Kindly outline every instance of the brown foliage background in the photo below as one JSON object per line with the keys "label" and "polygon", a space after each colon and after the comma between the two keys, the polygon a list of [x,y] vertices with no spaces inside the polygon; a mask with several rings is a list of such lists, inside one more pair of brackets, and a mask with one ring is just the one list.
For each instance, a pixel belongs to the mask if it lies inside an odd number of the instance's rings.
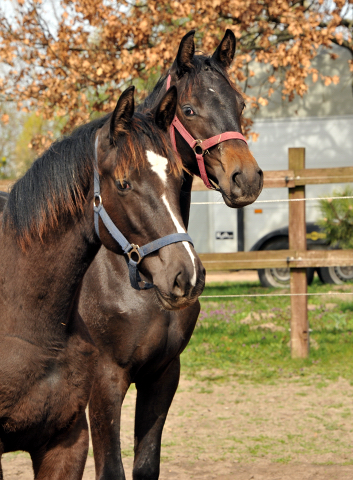
{"label": "brown foliage background", "polygon": [[[63,131],[88,121],[93,112],[106,112],[112,110],[121,91],[137,78],[141,79],[139,85],[141,98],[145,95],[144,86],[152,72],[161,73],[171,66],[176,54],[179,42],[183,35],[192,29],[196,29],[196,44],[205,53],[212,53],[227,28],[231,28],[237,39],[237,54],[231,68],[231,75],[234,81],[242,84],[248,104],[254,108],[266,105],[276,82],[280,81],[283,96],[292,99],[295,94],[304,95],[308,88],[305,81],[309,75],[314,82],[321,78],[326,85],[339,82],[339,77],[323,77],[311,64],[321,45],[328,48],[334,43],[353,53],[352,32],[353,0],[338,0],[334,2],[322,0],[306,1],[270,0],[205,0],[193,2],[186,0],[147,0],[137,1],[87,0],[18,0],[10,11],[6,7],[7,0],[0,9],[0,61],[4,67],[0,76],[0,100],[15,102],[18,108],[36,113],[46,119],[62,117]],[[266,93],[256,99],[247,88],[247,79],[254,75],[251,66],[256,61],[270,65]],[[37,147],[46,145],[43,140],[32,145]],[[353,73],[353,60],[349,67]],[[6,123],[6,113],[2,119]]]}

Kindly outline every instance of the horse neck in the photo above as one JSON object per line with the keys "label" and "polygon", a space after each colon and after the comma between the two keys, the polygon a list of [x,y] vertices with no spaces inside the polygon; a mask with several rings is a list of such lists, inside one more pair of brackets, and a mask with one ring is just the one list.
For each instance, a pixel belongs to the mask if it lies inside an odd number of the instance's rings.
{"label": "horse neck", "polygon": [[14,238],[11,231],[1,233],[0,266],[0,310],[6,314],[2,327],[15,334],[19,333],[27,338],[45,342],[50,337],[65,336],[74,317],[75,305],[78,290],[83,277],[99,248],[99,244],[94,241],[93,228],[93,214],[84,215],[76,222],[71,222],[69,227],[58,228],[44,243],[37,239],[33,239],[31,245],[23,252]]}

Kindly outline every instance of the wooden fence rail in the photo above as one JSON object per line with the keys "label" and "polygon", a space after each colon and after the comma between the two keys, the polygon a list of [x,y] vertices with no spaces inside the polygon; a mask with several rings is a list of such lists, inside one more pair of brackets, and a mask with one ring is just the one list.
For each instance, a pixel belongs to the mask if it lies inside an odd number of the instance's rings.
{"label": "wooden fence rail", "polygon": [[281,268],[301,268],[339,266],[351,266],[353,263],[353,250],[276,250],[274,251],[268,250],[256,251],[228,253],[209,253],[199,254],[203,264],[207,271],[248,270],[262,269],[272,267]]}
{"label": "wooden fence rail", "polygon": [[[295,170],[291,169],[287,170],[269,171],[264,171],[264,188],[291,188],[297,186],[312,184],[324,184],[353,182],[353,167],[338,167],[334,168],[302,169]],[[195,178],[193,184],[193,191],[207,191],[207,189],[200,178]]]}
{"label": "wooden fence rail", "polygon": [[[323,184],[336,183],[353,182],[353,167],[336,167],[338,168],[308,169],[303,169],[299,168],[295,170],[273,171],[264,171],[264,188],[274,188],[283,187],[292,188],[296,186],[303,186],[309,184]],[[289,149],[292,150],[302,150],[300,149]]]}

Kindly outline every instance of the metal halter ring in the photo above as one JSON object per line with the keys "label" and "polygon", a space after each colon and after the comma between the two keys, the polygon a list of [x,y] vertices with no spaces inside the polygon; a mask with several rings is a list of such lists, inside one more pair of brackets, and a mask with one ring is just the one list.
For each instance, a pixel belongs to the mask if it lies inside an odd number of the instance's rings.
{"label": "metal halter ring", "polygon": [[[99,207],[102,203],[102,199],[100,194],[95,194],[94,197],[93,203],[94,209],[98,209]],[[98,199],[98,204],[96,204],[96,202]]]}
{"label": "metal halter ring", "polygon": [[[136,264],[139,264],[141,262],[142,258],[139,251],[140,246],[133,244],[131,244],[131,248],[132,247],[127,254],[129,259],[129,260],[133,260]],[[138,259],[136,260],[133,258],[132,257],[133,254],[136,254],[138,257]]]}
{"label": "metal halter ring", "polygon": [[[195,146],[194,144],[193,150],[196,155],[204,155],[204,151],[201,145],[202,144],[202,140],[198,139],[195,140]],[[197,151],[197,149],[201,149],[201,153],[200,151]]]}

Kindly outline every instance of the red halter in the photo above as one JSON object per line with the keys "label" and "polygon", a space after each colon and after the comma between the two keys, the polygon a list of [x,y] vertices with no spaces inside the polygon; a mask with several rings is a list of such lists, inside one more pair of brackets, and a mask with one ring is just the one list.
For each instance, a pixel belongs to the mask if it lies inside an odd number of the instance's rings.
{"label": "red halter", "polygon": [[[170,127],[170,135],[173,148],[177,152],[175,136],[175,129],[177,129],[180,134],[193,150],[196,156],[197,161],[201,178],[208,189],[215,189],[210,183],[206,171],[203,156],[208,153],[208,148],[230,139],[238,139],[242,140],[247,144],[246,140],[242,134],[238,132],[225,132],[205,140],[195,139],[190,135],[175,114],[175,116]],[[170,87],[171,79],[170,73],[167,78],[167,91]]]}

